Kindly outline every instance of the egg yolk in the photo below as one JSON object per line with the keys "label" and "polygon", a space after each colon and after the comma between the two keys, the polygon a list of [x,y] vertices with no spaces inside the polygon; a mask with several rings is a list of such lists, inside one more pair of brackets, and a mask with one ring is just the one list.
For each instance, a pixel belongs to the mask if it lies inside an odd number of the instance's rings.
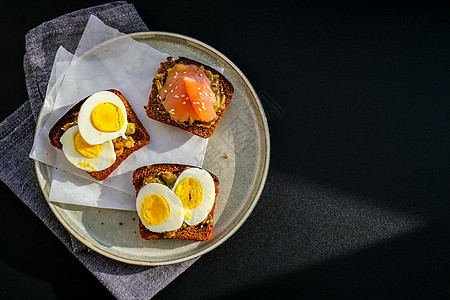
{"label": "egg yolk", "polygon": [[140,207],[141,217],[148,225],[157,225],[162,223],[168,219],[170,212],[170,207],[166,199],[160,195],[156,194],[152,194],[145,197],[141,203]]}
{"label": "egg yolk", "polygon": [[78,165],[83,168],[91,168],[94,172],[95,170],[95,166],[88,162],[79,162]]}
{"label": "egg yolk", "polygon": [[120,108],[112,103],[108,102],[98,104],[92,111],[91,114],[91,121],[93,126],[98,130],[104,132],[114,132],[119,130],[123,127],[124,121],[124,117]]}
{"label": "egg yolk", "polygon": [[202,201],[203,197],[203,191],[202,187],[200,183],[197,179],[191,177],[187,177],[179,182],[175,190],[175,194],[178,196],[182,203],[184,208],[188,210],[194,209],[200,205]]}
{"label": "egg yolk", "polygon": [[79,132],[76,133],[74,141],[75,148],[81,155],[87,158],[96,158],[101,154],[103,146],[103,144],[93,145],[88,144],[85,140],[84,140]]}

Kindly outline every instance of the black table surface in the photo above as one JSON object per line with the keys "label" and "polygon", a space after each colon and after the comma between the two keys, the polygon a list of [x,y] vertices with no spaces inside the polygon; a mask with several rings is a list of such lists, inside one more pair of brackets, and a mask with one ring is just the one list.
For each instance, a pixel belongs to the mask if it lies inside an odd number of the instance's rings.
{"label": "black table surface", "polygon": [[[450,136],[450,4],[440,1],[359,1],[341,2],[327,1],[289,2],[199,1],[167,3],[159,1],[131,1],[151,30],[180,33],[207,43],[231,59],[245,74],[259,95],[266,109],[271,137],[271,162],[266,185],[257,205],[247,221],[229,240],[203,257],[154,298],[195,299],[240,297],[369,298],[447,298],[450,294],[450,232],[449,228]],[[113,298],[104,286],[76,260],[66,248],[22,202],[2,183],[0,269],[1,279],[0,298],[79,298],[87,295],[100,298]],[[45,21],[75,10],[100,3],[96,1],[39,1],[33,2],[10,1],[2,5],[2,79],[1,121],[27,100],[22,64],[25,32]]]}

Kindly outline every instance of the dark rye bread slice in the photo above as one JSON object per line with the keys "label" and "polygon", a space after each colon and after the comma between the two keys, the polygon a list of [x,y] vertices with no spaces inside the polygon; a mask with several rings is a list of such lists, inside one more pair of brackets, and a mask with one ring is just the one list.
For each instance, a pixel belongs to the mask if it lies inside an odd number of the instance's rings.
{"label": "dark rye bread slice", "polygon": [[[226,96],[224,109],[217,114],[217,118],[210,127],[201,126],[201,121],[195,121],[190,125],[183,123],[179,123],[174,121],[170,114],[166,111],[164,107],[157,97],[159,95],[155,80],[156,82],[156,76],[153,80],[152,89],[149,98],[148,106],[145,106],[147,114],[150,118],[161,122],[170,125],[183,129],[201,137],[206,138],[210,137],[215,130],[224,114],[231,100],[234,89],[231,83],[218,71],[208,66],[203,65],[204,68],[219,76],[219,80],[223,87],[223,92]],[[166,61],[161,63],[161,67],[156,74],[167,73],[167,70],[177,64],[202,66],[201,63],[187,58],[181,57],[172,61],[172,57],[168,57]]]}
{"label": "dark rye bread slice", "polygon": [[[168,239],[181,239],[202,241],[207,240],[211,237],[213,230],[213,220],[217,196],[219,191],[219,179],[213,173],[209,172],[214,181],[215,187],[215,199],[214,204],[209,214],[211,221],[203,224],[201,223],[194,226],[189,226],[184,223],[182,227],[169,235],[165,233],[157,233],[151,231],[144,226],[139,218],[139,230],[142,238],[147,240]],[[173,164],[157,164],[141,167],[135,170],[133,174],[133,184],[135,188],[137,196],[143,185],[145,179],[150,176],[156,176],[157,172],[166,171],[171,172],[178,177],[181,172],[188,168],[198,168],[189,165]]]}
{"label": "dark rye bread slice", "polygon": [[[146,130],[140,121],[124,96],[118,90],[110,89],[109,91],[117,95],[123,101],[127,114],[127,121],[135,124],[135,133],[131,136],[135,142],[132,148],[124,148],[123,153],[117,156],[115,161],[109,168],[99,171],[85,171],[92,177],[100,181],[105,179],[130,155],[135,151],[145,146],[150,141],[150,137]],[[62,144],[60,141],[61,136],[65,133],[63,128],[66,124],[74,122],[77,118],[79,110],[84,102],[88,97],[80,101],[75,105],[64,115],[59,119],[51,129],[49,133],[50,144],[62,151]]]}

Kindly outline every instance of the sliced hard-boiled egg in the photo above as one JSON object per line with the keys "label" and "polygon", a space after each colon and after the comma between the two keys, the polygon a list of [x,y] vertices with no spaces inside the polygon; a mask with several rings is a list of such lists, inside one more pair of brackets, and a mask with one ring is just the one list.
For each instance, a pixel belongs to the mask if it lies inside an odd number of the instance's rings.
{"label": "sliced hard-boiled egg", "polygon": [[101,144],[106,141],[112,140],[120,136],[124,136],[127,126],[127,117],[125,105],[117,95],[109,91],[101,91],[96,93],[95,93],[85,100],[80,109],[78,116],[78,124],[81,135],[86,142],[92,145]]}
{"label": "sliced hard-boiled egg", "polygon": [[194,168],[190,168],[183,171],[176,180],[173,190],[180,200],[185,210],[184,222],[189,225],[195,225],[201,223],[207,216],[213,207],[215,199],[215,185],[212,176],[205,170]]}
{"label": "sliced hard-boiled egg", "polygon": [[67,159],[74,165],[79,168],[88,171],[101,171],[111,166],[116,161],[116,155],[112,141],[107,141],[101,144],[93,145],[88,144],[79,133],[79,126],[70,127],[62,136],[60,140],[62,144],[62,150]]}
{"label": "sliced hard-boiled egg", "polygon": [[158,183],[150,183],[142,187],[137,196],[136,201],[136,209],[141,220],[145,227],[154,232],[163,232],[176,230],[182,226],[184,217],[184,210],[180,201],[173,191],[165,185]]}

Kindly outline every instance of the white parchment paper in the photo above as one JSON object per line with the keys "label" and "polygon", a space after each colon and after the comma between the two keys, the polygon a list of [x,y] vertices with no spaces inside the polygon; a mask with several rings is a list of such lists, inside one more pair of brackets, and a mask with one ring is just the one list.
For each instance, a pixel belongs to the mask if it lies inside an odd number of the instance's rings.
{"label": "white parchment paper", "polygon": [[[73,55],[61,47],[57,53],[51,75],[45,103],[51,111],[46,122],[36,137],[30,155],[34,159],[54,167],[50,196],[50,201],[127,210],[135,210],[135,193],[132,183],[132,172],[140,166],[163,162],[188,164],[201,167],[208,140],[171,126],[149,119],[143,106],[147,105],[153,79],[160,65],[169,55],[158,51],[147,45],[138,42],[101,22],[97,17],[91,16],[76,51]],[[105,181],[98,182],[83,171],[69,163],[62,152],[50,145],[48,135],[50,129],[72,106],[82,99],[98,91],[113,88],[121,91],[128,101],[150,135],[150,144],[130,155]]]}

